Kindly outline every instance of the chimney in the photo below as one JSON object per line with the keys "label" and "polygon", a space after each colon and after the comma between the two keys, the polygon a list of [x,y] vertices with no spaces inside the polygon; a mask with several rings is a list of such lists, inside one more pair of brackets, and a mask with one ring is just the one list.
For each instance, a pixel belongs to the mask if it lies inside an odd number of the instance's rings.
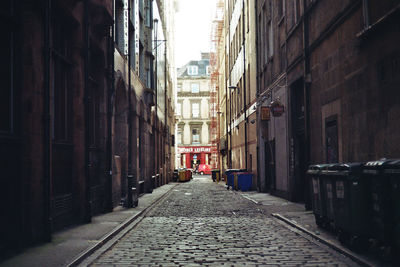
{"label": "chimney", "polygon": [[208,51],[207,53],[203,52],[201,54],[201,58],[202,60],[206,59],[210,59],[210,54]]}

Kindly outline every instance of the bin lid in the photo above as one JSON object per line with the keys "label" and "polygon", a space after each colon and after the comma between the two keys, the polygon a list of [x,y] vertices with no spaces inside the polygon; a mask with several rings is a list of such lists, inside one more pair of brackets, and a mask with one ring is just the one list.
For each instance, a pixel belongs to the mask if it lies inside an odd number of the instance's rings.
{"label": "bin lid", "polygon": [[252,174],[251,172],[237,172],[238,175],[244,175],[242,174],[247,175],[251,175],[249,174],[253,175]]}
{"label": "bin lid", "polygon": [[389,163],[393,161],[393,159],[382,159],[380,160],[367,162],[363,167],[363,173],[366,174],[372,174],[370,175],[378,174],[382,173],[383,169],[385,169]]}
{"label": "bin lid", "polygon": [[321,164],[317,164],[315,165],[309,165],[307,172],[309,174],[316,174],[320,172],[322,168],[322,165]]}
{"label": "bin lid", "polygon": [[328,167],[329,171],[331,171],[331,174],[336,175],[346,175],[359,174],[362,172],[362,168],[364,165],[364,163],[360,162],[357,162],[353,163],[345,163],[335,164],[331,166]]}
{"label": "bin lid", "polygon": [[332,163],[330,164],[321,164],[321,173],[327,174],[331,172],[330,168],[331,168],[335,165],[339,163]]}
{"label": "bin lid", "polygon": [[242,172],[247,170],[245,169],[227,169],[225,172],[225,173],[230,172]]}
{"label": "bin lid", "polygon": [[385,165],[384,166],[384,172],[390,174],[400,174],[400,159],[395,159],[389,162]]}

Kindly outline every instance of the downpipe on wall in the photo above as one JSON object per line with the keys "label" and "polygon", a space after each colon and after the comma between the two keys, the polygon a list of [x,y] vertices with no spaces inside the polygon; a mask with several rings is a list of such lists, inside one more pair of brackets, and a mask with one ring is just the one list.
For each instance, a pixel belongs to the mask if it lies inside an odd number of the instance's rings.
{"label": "downpipe on wall", "polygon": [[51,202],[52,189],[51,158],[51,136],[50,131],[51,127],[50,104],[50,68],[51,64],[50,37],[51,8],[51,0],[45,0],[44,35],[44,45],[45,47],[44,60],[44,115],[43,128],[44,132],[43,136],[44,154],[44,181],[43,185],[44,199],[44,208],[43,221],[44,229],[43,240],[50,243],[52,239],[52,225]]}
{"label": "downpipe on wall", "polygon": [[84,101],[85,105],[84,109],[85,125],[85,216],[84,221],[90,224],[92,215],[91,212],[91,196],[90,192],[91,188],[90,179],[90,167],[89,148],[90,138],[89,125],[90,121],[89,112],[89,101],[91,101],[89,95],[89,51],[90,47],[89,42],[89,0],[84,0],[84,48],[85,52],[84,57]]}

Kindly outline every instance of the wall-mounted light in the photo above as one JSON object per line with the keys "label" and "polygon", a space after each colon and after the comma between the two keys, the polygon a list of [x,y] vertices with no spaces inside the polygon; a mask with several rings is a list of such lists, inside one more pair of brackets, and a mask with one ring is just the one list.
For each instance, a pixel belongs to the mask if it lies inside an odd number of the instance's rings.
{"label": "wall-mounted light", "polygon": [[240,93],[239,87],[235,86],[228,86],[229,89],[233,90],[237,90],[237,93]]}

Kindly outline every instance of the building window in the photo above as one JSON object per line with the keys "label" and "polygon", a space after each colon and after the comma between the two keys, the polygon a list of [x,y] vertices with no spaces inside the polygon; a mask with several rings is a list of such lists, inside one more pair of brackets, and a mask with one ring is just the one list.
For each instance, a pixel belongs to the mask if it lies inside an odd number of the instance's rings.
{"label": "building window", "polygon": [[187,71],[189,76],[190,75],[197,75],[198,73],[198,66],[188,66]]}
{"label": "building window", "polygon": [[116,1],[115,12],[115,17],[116,15],[115,22],[115,40],[116,46],[121,53],[125,52],[124,51],[124,7],[122,1]]}
{"label": "building window", "polygon": [[182,91],[182,85],[183,84],[179,83],[177,85],[177,91],[180,92]]}
{"label": "building window", "polygon": [[208,65],[206,68],[206,74],[209,75],[211,74],[211,66]]}
{"label": "building window", "polygon": [[146,76],[146,84],[147,88],[153,88],[153,61],[151,57],[147,57],[148,63],[147,61]]}
{"label": "building window", "polygon": [[286,46],[287,45],[283,44],[280,51],[281,52],[280,59],[280,68],[281,72],[285,71],[286,67]]}
{"label": "building window", "polygon": [[145,64],[144,66],[145,57],[144,48],[141,42],[139,44],[139,76],[141,81],[144,81],[145,77],[144,78],[145,72]]}
{"label": "building window", "polygon": [[278,2],[277,0],[278,6],[278,18],[280,19],[284,16],[285,8],[285,1],[283,0],[279,0]]}
{"label": "building window", "polygon": [[129,41],[130,55],[129,53],[130,60],[130,64],[132,69],[135,69],[136,65],[136,61],[135,44],[135,34],[134,27],[131,26],[130,28]]}
{"label": "building window", "polygon": [[0,78],[2,82],[2,87],[0,91],[0,132],[12,133],[13,129],[14,111],[13,113],[14,105],[14,72],[13,68],[14,64],[14,28],[15,22],[12,18],[12,1],[6,1],[5,6],[0,16],[4,21],[1,25],[3,37],[4,38],[0,45]]}
{"label": "building window", "polygon": [[176,114],[177,116],[181,116],[182,115],[181,111],[182,107],[181,103],[178,102],[176,108]]}
{"label": "building window", "polygon": [[192,128],[192,144],[200,144],[200,128],[196,127]]}
{"label": "building window", "polygon": [[199,118],[200,112],[200,104],[198,103],[192,103],[192,117],[195,118]]}
{"label": "building window", "polygon": [[300,17],[300,0],[295,0],[294,2],[293,0],[295,7],[295,12],[294,10],[295,19],[295,23],[297,23],[299,21]]}
{"label": "building window", "polygon": [[152,27],[152,22],[153,18],[152,13],[152,0],[145,0],[146,2],[146,7],[145,5],[146,13],[146,26],[148,27]]}
{"label": "building window", "polygon": [[338,136],[338,127],[337,116],[331,116],[331,117],[325,119],[325,133],[326,141],[325,146],[326,144],[326,162],[329,163],[334,163],[338,162],[339,158]]}
{"label": "building window", "polygon": [[199,93],[199,84],[197,83],[192,83],[191,86],[191,92],[194,93]]}
{"label": "building window", "polygon": [[183,132],[182,127],[178,127],[177,132],[177,139],[176,141],[178,145],[182,144],[183,143],[182,140],[183,136]]}
{"label": "building window", "polygon": [[54,116],[52,117],[53,121],[52,125],[53,127],[53,137],[55,141],[68,141],[71,139],[72,119],[71,112],[72,114],[72,95],[70,83],[70,71],[72,64],[69,60],[70,58],[70,45],[69,41],[71,35],[69,30],[64,26],[68,24],[61,20],[60,21],[56,15],[53,23],[52,42],[53,51],[52,56],[52,71],[53,75],[52,90],[53,103],[52,108]]}
{"label": "building window", "polygon": [[269,57],[272,57],[274,52],[273,41],[274,41],[273,34],[273,27],[272,22],[271,20],[268,24],[269,32],[269,38],[268,36],[269,45],[268,43],[269,49]]}

